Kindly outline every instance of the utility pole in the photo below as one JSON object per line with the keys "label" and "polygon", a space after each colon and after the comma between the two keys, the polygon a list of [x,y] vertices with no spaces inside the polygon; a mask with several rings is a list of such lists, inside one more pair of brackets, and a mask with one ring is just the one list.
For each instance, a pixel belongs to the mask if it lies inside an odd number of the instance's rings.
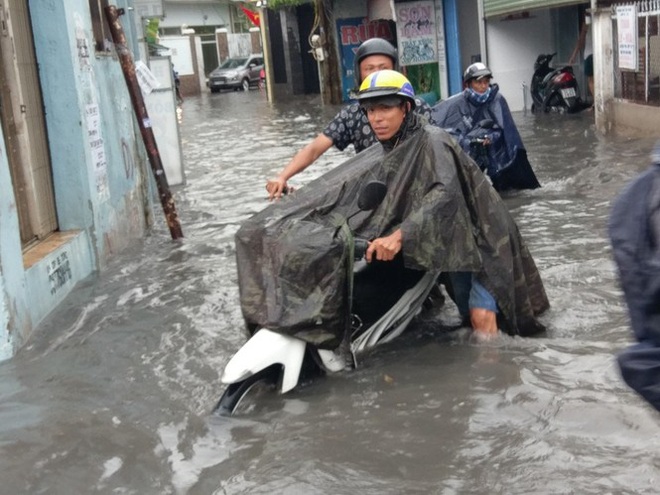
{"label": "utility pole", "polygon": [[119,9],[113,5],[109,5],[104,9],[127,86],[134,110],[156,183],[160,200],[171,235],[172,239],[181,239],[183,235],[175,205],[166,177],[151,124],[139,85],[132,56],[127,46],[127,39],[118,17],[124,14],[124,9]]}
{"label": "utility pole", "polygon": [[273,103],[273,92],[274,76],[272,68],[272,56],[270,44],[269,21],[266,1],[258,1],[256,5],[259,10],[259,23],[262,48],[262,53],[264,60],[264,68],[266,76],[266,94],[268,102]]}
{"label": "utility pole", "polygon": [[326,56],[324,61],[320,63],[322,80],[321,90],[322,100],[324,104],[336,105],[342,103],[342,96],[339,69],[339,61],[336,47],[335,28],[333,23],[332,8],[332,4],[333,0],[315,0],[314,3],[315,12],[319,23],[319,29],[322,42],[325,49]]}

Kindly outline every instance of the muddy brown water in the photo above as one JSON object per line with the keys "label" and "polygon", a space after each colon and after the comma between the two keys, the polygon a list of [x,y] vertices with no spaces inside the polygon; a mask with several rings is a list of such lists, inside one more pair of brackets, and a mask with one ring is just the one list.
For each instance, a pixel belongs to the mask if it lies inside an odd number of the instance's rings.
{"label": "muddy brown water", "polygon": [[[611,200],[626,182],[647,166],[652,140],[598,136],[593,128],[593,115],[514,115],[543,189],[507,195],[506,199],[539,266],[552,306],[543,317],[548,335],[529,339],[503,337],[489,344],[474,344],[466,331],[446,331],[457,318],[451,306],[422,315],[404,337],[362,358],[357,370],[323,378],[285,396],[270,396],[245,418],[224,418],[210,414],[223,389],[218,379],[226,362],[244,341],[234,261],[233,235],[241,221],[265,206],[265,182],[331,118],[337,108],[322,108],[314,98],[302,98],[294,104],[268,105],[257,90],[187,98],[180,115],[187,184],[174,190],[185,236],[184,242],[172,242],[161,216],[152,235],[115,258],[104,272],[85,281],[40,326],[28,345],[13,359],[0,364],[0,493],[61,494],[95,493],[130,494],[530,494],[652,494],[660,487],[660,416],[624,386],[613,358],[631,339],[605,230]],[[292,182],[300,186],[352,155],[334,150]]]}

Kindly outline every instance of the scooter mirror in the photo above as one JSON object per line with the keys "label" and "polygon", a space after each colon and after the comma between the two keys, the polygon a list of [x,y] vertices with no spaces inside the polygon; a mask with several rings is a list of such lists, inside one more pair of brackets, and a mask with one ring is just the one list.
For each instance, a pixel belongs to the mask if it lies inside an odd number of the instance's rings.
{"label": "scooter mirror", "polygon": [[477,123],[477,126],[484,129],[492,129],[494,125],[494,121],[491,119],[483,119]]}
{"label": "scooter mirror", "polygon": [[373,210],[381,204],[387,192],[387,186],[385,183],[378,181],[370,181],[360,192],[358,199],[358,208],[362,211],[366,211]]}

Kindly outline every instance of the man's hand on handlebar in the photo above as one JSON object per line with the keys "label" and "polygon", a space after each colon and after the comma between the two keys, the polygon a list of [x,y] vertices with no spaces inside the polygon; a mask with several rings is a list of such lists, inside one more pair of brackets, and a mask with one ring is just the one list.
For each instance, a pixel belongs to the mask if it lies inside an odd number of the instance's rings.
{"label": "man's hand on handlebar", "polygon": [[401,251],[402,245],[402,234],[400,229],[398,229],[388,236],[382,237],[375,239],[370,243],[365,256],[367,262],[371,262],[374,259],[381,261],[391,261]]}
{"label": "man's hand on handlebar", "polygon": [[278,199],[283,195],[293,192],[293,188],[290,188],[287,184],[286,180],[279,178],[274,179],[267,180],[266,188],[269,194],[269,200]]}

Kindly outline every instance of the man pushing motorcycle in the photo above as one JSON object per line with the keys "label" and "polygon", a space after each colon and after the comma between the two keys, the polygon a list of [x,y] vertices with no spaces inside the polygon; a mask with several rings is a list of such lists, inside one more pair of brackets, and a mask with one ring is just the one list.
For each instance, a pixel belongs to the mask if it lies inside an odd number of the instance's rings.
{"label": "man pushing motorcycle", "polygon": [[[448,277],[447,287],[461,314],[479,336],[491,337],[501,330],[513,335],[529,336],[545,330],[537,318],[549,305],[539,273],[506,206],[478,166],[443,129],[433,126],[415,111],[416,99],[411,83],[397,71],[383,70],[370,74],[361,84],[356,100],[378,142],[242,222],[235,236],[237,271],[241,309],[250,338],[227,365],[221,381],[228,385],[216,409],[231,415],[255,384],[264,382],[276,385],[282,393],[294,389],[307,367],[333,373],[356,365],[356,355],[399,336],[420,310],[440,273]],[[364,240],[368,241],[365,264],[355,262],[362,258]]]}
{"label": "man pushing motorcycle", "polygon": [[500,197],[476,164],[446,132],[423,122],[415,112],[415,94],[410,82],[401,74],[392,70],[382,70],[368,75],[361,84],[357,99],[384,151],[383,166],[392,163],[388,177],[389,195],[375,213],[375,221],[388,226],[381,235],[372,240],[366,254],[367,260],[391,261],[401,251],[407,268],[440,271],[449,275],[449,290],[462,316],[480,336],[488,337],[497,334],[499,328],[511,334],[530,335],[544,330],[536,317],[550,306],[540,276],[514,221]]}

